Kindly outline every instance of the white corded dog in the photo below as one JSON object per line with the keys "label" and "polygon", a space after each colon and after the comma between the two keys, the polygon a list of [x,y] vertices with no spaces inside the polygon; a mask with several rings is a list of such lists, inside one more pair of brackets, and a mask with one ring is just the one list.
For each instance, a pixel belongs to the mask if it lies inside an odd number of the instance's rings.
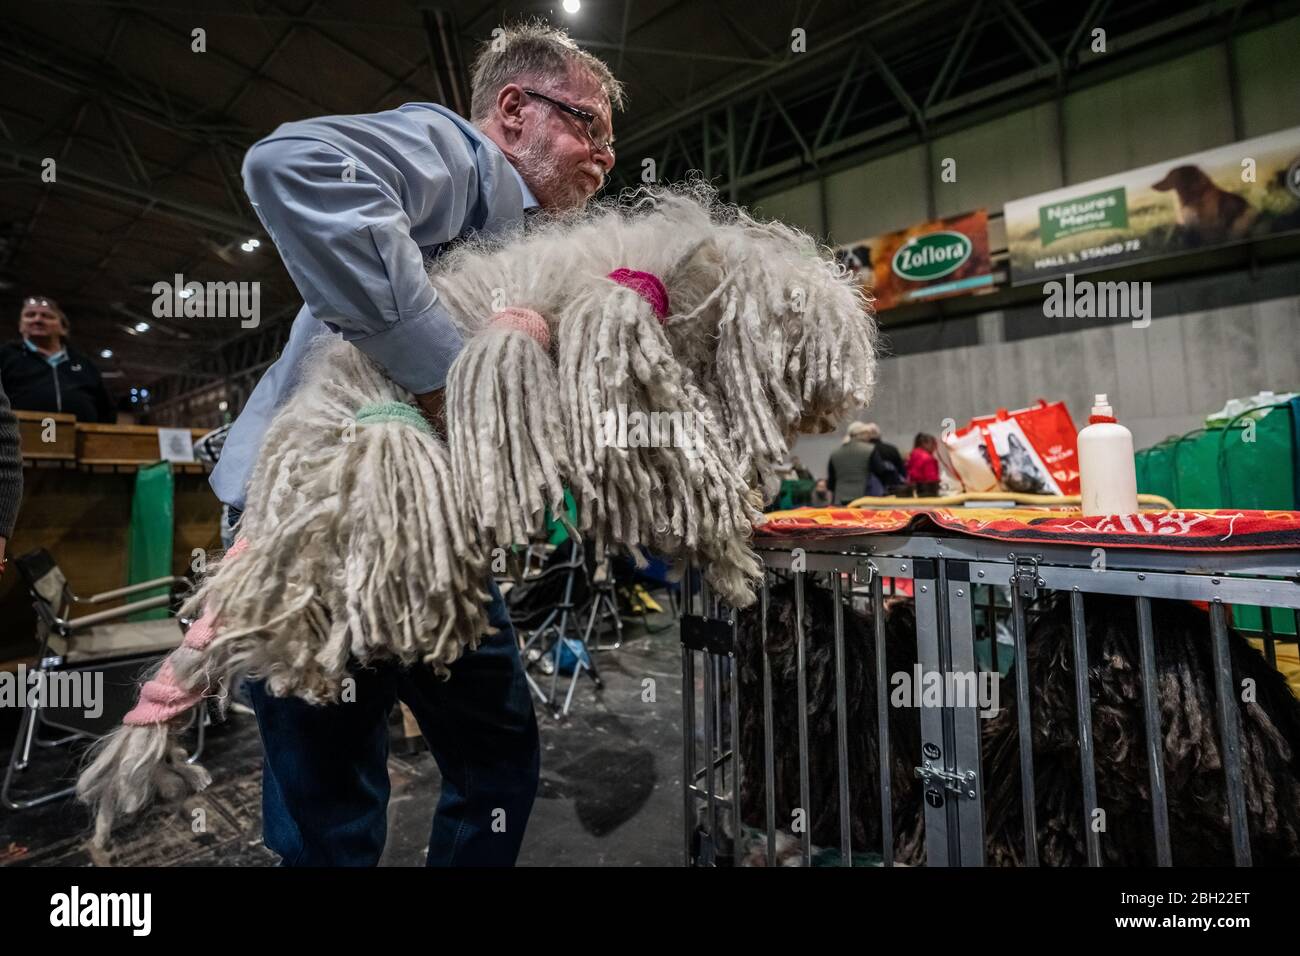
{"label": "white corded dog", "polygon": [[[407,394],[356,348],[338,339],[325,340],[267,434],[250,486],[238,543],[206,578],[182,612],[202,617],[142,691],[141,703],[103,743],[78,782],[78,796],[95,810],[97,842],[104,842],[115,820],[146,805],[159,792],[171,798],[206,785],[207,778],[168,737],[168,727],[206,695],[219,693],[241,674],[267,680],[270,691],[322,704],[336,701],[349,664],[385,658],[442,672],[487,630],[484,587],[491,548],[524,543],[541,527],[547,508],[560,513],[566,485],[578,501],[579,530],[642,561],[644,551],[701,564],[718,594],[736,607],[752,603],[761,568],[749,540],[762,494],[799,430],[823,431],[872,398],[875,326],[866,298],[841,266],[804,233],[717,202],[710,187],[693,184],[675,189],[650,188],[504,238],[463,242],[436,262],[430,278],[467,340],[447,379],[447,444],[426,424]],[[666,437],[610,422],[675,422],[676,432]]]}

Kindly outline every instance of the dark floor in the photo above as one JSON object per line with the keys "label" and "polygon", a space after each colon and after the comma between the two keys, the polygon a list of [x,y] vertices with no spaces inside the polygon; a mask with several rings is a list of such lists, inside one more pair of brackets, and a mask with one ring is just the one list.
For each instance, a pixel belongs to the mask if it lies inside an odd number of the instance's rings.
{"label": "dark floor", "polygon": [[[520,856],[519,865],[679,866],[682,854],[680,646],[676,626],[666,614],[646,621],[628,619],[622,648],[594,655],[605,686],[598,692],[587,678],[580,680],[570,716],[558,722],[545,707],[537,706],[542,746],[541,783]],[[118,833],[108,853],[96,851],[88,845],[88,820],[83,807],[67,800],[19,812],[0,809],[0,865],[139,865],[270,866],[279,858],[261,842],[261,746],[253,717],[231,713],[228,725],[211,729],[202,763],[212,772],[213,785],[180,807],[153,808],[136,824]],[[389,766],[392,782],[388,842],[382,866],[423,866],[431,817],[439,795],[439,773],[431,756],[425,750],[412,756],[392,756]],[[40,786],[69,767],[67,748],[40,752],[18,781],[23,787]],[[0,724],[0,769],[7,764],[16,722],[11,710]],[[191,832],[197,809],[204,810],[205,833]],[[654,702],[646,701],[646,678],[654,680]],[[545,691],[551,680],[537,675]]]}

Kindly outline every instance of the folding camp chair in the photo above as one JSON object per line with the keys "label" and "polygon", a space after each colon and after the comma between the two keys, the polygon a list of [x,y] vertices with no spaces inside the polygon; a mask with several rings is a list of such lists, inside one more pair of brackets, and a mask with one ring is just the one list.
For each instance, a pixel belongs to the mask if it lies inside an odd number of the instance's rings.
{"label": "folding camp chair", "polygon": [[[518,633],[524,634],[521,653],[529,686],[541,702],[549,706],[557,719],[569,715],[579,676],[586,673],[598,689],[604,686],[598,670],[584,643],[579,627],[582,609],[575,595],[578,585],[589,595],[591,590],[582,542],[574,537],[569,558],[544,569],[523,582],[530,590],[553,578],[563,581],[561,594],[538,626],[525,631],[522,620],[517,614],[518,605],[512,604],[512,616]],[[574,659],[572,676],[562,707],[556,708],[559,679],[566,650]],[[530,672],[548,659],[552,662],[550,694],[545,693]],[[511,598],[515,598],[523,588],[512,591]],[[535,657],[530,653],[535,650],[539,651]]]}
{"label": "folding camp chair", "polygon": [[[596,567],[591,577],[592,591],[587,613],[584,642],[591,652],[615,650],[622,646],[623,626],[615,592],[616,582],[613,564],[607,552]],[[607,621],[612,622],[617,636],[611,645],[601,644],[602,628]],[[593,631],[597,640],[592,643]]]}
{"label": "folding camp chair", "polygon": [[[154,662],[180,644],[184,636],[180,621],[172,616],[160,620],[128,621],[124,619],[138,612],[171,605],[174,590],[189,587],[185,577],[163,577],[84,598],[77,597],[52,555],[42,548],[17,558],[15,563],[31,597],[37,616],[38,659],[34,667],[43,686],[49,687],[57,676],[102,672],[104,697],[96,715],[47,700],[42,692],[24,706],[0,794],[0,803],[13,810],[35,807],[73,794],[74,785],[38,795],[13,796],[11,787],[17,774],[27,770],[35,747],[56,747],[80,740],[93,740],[111,731],[135,702],[136,678]],[[163,587],[169,592],[72,618],[70,613],[74,606],[106,604]],[[197,742],[190,762],[198,759],[203,745],[205,708],[197,708]],[[54,740],[41,737],[39,730],[48,726],[65,733]],[[26,701],[26,687],[19,689]]]}

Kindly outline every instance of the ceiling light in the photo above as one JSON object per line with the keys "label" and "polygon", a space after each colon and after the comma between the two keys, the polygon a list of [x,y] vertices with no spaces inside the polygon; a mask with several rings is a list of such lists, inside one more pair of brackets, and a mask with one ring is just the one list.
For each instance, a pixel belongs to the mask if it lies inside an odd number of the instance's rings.
{"label": "ceiling light", "polygon": [[138,333],[143,333],[149,331],[150,327],[148,323],[141,321],[134,326],[134,330]]}
{"label": "ceiling light", "polygon": [[100,356],[103,359],[109,359],[113,357],[113,352],[110,348],[101,349]]}
{"label": "ceiling light", "polygon": [[564,0],[562,6],[566,13],[575,14],[580,10],[580,0]]}

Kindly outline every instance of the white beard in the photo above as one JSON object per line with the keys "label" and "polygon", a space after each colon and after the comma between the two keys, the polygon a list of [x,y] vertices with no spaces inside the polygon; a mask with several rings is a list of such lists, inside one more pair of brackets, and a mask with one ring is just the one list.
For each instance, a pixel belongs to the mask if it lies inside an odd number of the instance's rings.
{"label": "white beard", "polygon": [[545,138],[539,131],[526,143],[521,144],[514,157],[516,168],[542,204],[558,212],[580,208],[590,197],[576,175],[561,168],[558,158],[549,148]]}

